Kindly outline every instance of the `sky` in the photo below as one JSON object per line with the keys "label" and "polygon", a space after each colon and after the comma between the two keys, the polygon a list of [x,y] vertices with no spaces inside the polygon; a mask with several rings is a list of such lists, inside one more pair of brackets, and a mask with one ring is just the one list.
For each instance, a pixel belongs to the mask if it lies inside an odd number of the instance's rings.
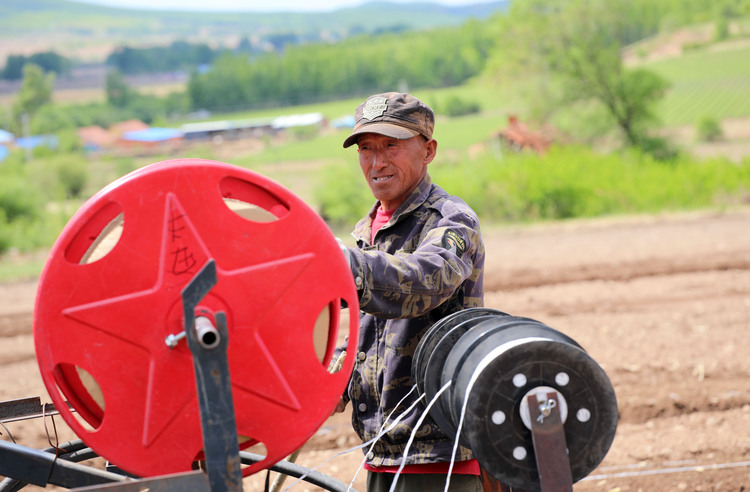
{"label": "sky", "polygon": [[[296,11],[303,12],[326,11],[349,7],[354,7],[367,2],[364,0],[217,0],[83,0],[76,1],[109,6],[142,9],[202,11],[252,11],[265,12]],[[396,3],[402,3],[416,1],[423,1],[450,6],[484,3],[488,3],[492,0],[387,0]]]}

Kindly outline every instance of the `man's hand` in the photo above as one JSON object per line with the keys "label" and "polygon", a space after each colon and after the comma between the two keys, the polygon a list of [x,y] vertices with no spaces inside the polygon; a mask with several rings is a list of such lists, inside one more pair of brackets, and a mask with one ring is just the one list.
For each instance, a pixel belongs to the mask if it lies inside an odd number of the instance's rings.
{"label": "man's hand", "polygon": [[348,265],[349,265],[351,269],[350,253],[348,247],[346,246],[340,238],[335,238],[338,243],[344,255]]}
{"label": "man's hand", "polygon": [[343,397],[340,397],[340,399],[333,411],[332,410],[331,416],[344,412],[345,409],[347,404]]}

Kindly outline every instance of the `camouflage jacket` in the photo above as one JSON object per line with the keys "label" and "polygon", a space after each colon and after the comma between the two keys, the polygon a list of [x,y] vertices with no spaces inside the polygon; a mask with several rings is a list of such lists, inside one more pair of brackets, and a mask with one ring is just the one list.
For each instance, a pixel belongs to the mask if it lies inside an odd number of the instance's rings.
{"label": "camouflage jacket", "polygon": [[[351,264],[360,299],[360,333],[357,358],[348,391],[353,407],[353,427],[364,443],[376,436],[390,413],[414,385],[411,376],[412,356],[421,337],[431,325],[452,312],[483,305],[483,270],[485,254],[477,217],[471,208],[460,198],[449,195],[426,176],[385,225],[376,234],[374,244],[370,244],[372,219],[379,203],[357,224],[353,233],[359,248],[350,248]],[[454,438],[447,436],[429,416],[423,423],[409,451],[407,464],[431,463],[450,460]],[[379,440],[368,457],[368,463],[375,466],[391,466],[400,464],[405,446],[416,423],[428,402],[422,402],[389,433]],[[411,405],[418,396],[415,390],[394,412],[389,423]],[[457,461],[471,458],[470,451],[461,448]]]}

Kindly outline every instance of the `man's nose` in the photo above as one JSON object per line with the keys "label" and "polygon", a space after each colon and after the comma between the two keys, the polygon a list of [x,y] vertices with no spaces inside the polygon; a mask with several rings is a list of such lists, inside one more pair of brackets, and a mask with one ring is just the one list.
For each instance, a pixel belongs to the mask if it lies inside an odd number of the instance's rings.
{"label": "man's nose", "polygon": [[373,153],[373,160],[372,167],[376,169],[380,169],[384,168],[387,164],[386,152],[377,148]]}

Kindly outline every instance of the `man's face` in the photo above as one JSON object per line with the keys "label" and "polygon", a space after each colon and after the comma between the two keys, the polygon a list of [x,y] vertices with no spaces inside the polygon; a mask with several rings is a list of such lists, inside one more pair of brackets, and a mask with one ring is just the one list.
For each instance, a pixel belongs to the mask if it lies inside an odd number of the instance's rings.
{"label": "man's face", "polygon": [[379,200],[384,210],[393,210],[400,205],[426,175],[427,166],[434,158],[436,151],[437,143],[434,139],[427,141],[420,135],[407,139],[397,139],[374,133],[365,133],[359,137],[357,142],[360,165],[369,186],[375,198]]}

